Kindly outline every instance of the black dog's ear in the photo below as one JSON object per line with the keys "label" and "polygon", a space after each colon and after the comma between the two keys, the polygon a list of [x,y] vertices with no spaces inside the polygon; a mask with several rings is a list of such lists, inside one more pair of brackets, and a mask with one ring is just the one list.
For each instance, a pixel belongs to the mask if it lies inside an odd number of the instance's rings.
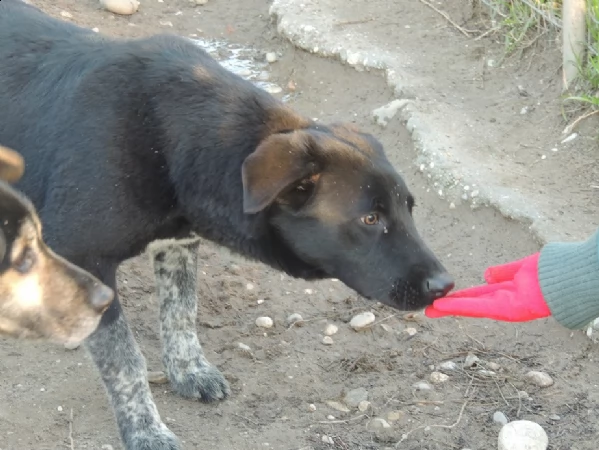
{"label": "black dog's ear", "polygon": [[313,153],[314,144],[311,137],[305,131],[296,131],[291,133],[271,135],[262,142],[253,153],[246,158],[242,166],[242,173],[244,204],[244,213],[253,214],[261,211],[269,205],[284,191],[291,186],[305,179],[312,178],[319,174]]}
{"label": "black dog's ear", "polygon": [[15,183],[21,178],[24,172],[24,160],[18,153],[6,147],[0,146],[0,179],[8,183]]}

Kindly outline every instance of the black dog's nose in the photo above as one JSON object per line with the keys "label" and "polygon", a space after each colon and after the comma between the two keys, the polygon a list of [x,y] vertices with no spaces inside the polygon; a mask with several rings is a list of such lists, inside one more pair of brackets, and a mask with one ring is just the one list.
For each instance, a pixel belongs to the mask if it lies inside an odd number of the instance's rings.
{"label": "black dog's nose", "polygon": [[114,293],[112,289],[104,285],[100,284],[95,284],[91,289],[89,297],[89,301],[94,310],[101,313],[109,306],[112,301],[114,297]]}
{"label": "black dog's nose", "polygon": [[447,273],[441,273],[427,279],[425,282],[425,291],[431,298],[433,300],[443,297],[449,293],[453,289],[455,285],[453,278]]}

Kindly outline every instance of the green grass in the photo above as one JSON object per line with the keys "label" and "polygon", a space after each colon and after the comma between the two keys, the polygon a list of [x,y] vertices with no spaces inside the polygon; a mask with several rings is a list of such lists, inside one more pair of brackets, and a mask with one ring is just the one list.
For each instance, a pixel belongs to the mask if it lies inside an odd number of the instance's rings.
{"label": "green grass", "polygon": [[[561,18],[562,0],[479,0],[490,9],[493,22],[503,36],[505,49],[505,57],[522,52],[536,43],[540,37],[550,32],[557,33],[561,25]],[[599,111],[599,0],[587,0],[587,51],[583,60],[578,63],[579,79],[577,84],[563,100],[573,106],[572,112],[578,112],[582,109],[592,108]]]}

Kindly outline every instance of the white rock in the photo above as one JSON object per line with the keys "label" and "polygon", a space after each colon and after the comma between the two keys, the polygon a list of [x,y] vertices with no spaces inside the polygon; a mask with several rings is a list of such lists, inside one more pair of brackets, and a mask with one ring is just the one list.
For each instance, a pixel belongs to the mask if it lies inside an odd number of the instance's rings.
{"label": "white rock", "polygon": [[413,327],[409,327],[405,329],[404,328],[403,333],[404,333],[411,337],[417,334],[418,331],[414,328]]}
{"label": "white rock", "polygon": [[501,368],[499,364],[493,362],[489,362],[487,365],[487,366],[490,370],[497,371]]}
{"label": "white rock", "polygon": [[442,362],[439,366],[439,369],[444,370],[450,371],[454,371],[457,370],[457,364],[453,361],[444,361],[446,362]]}
{"label": "white rock", "polygon": [[155,371],[153,372],[151,371],[147,373],[147,379],[150,384],[165,384],[169,382],[168,378],[164,372],[160,371]]}
{"label": "white rock", "polygon": [[331,420],[331,421],[336,419],[335,416],[331,415],[327,415],[327,420]]}
{"label": "white rock", "polygon": [[530,382],[540,387],[547,387],[552,386],[554,382],[552,378],[548,374],[544,372],[534,371],[529,371],[525,376]]}
{"label": "white rock", "polygon": [[278,58],[276,53],[274,52],[268,52],[267,54],[266,52],[265,58],[268,63],[272,63],[276,62]]}
{"label": "white rock", "polygon": [[431,372],[430,379],[430,381],[435,384],[440,384],[445,382],[449,380],[449,376],[440,372]]}
{"label": "white rock", "polygon": [[360,388],[354,389],[347,392],[344,398],[344,402],[350,407],[355,408],[359,405],[360,402],[368,400],[368,391],[364,388]]}
{"label": "white rock", "polygon": [[276,94],[281,93],[283,89],[280,86],[272,84],[270,84],[266,86],[265,85],[264,90],[267,92],[271,94]]}
{"label": "white rock", "polygon": [[468,354],[465,359],[464,363],[464,367],[466,368],[470,368],[474,366],[480,361],[478,357],[472,353],[468,353]]}
{"label": "white rock", "polygon": [[361,331],[370,327],[374,323],[375,319],[375,315],[371,312],[364,312],[353,317],[350,322],[350,326],[357,331]]}
{"label": "white rock", "polygon": [[317,408],[316,407],[314,404],[309,404],[308,407],[309,411],[313,412],[316,411]]}
{"label": "white rock", "polygon": [[385,105],[379,108],[375,109],[372,113],[372,115],[377,124],[382,127],[386,127],[391,119],[396,115],[398,111],[407,105],[411,101],[407,99],[396,99]]}
{"label": "white rock", "polygon": [[241,353],[245,355],[250,355],[252,352],[251,347],[243,343],[239,342],[238,344],[237,342],[237,348],[239,351]]}
{"label": "white rock", "polygon": [[325,327],[323,332],[325,336],[331,336],[337,333],[338,331],[338,327],[334,324],[327,324]]}
{"label": "white rock", "polygon": [[138,10],[140,3],[136,0],[100,0],[100,5],[107,10],[113,13],[123,15],[129,15],[134,14]]}
{"label": "white rock", "polygon": [[264,328],[272,328],[274,324],[273,319],[269,317],[263,316],[265,317],[258,317],[255,322],[256,326]]}
{"label": "white rock", "polygon": [[293,313],[287,317],[286,322],[287,326],[291,326],[295,325],[296,326],[300,326],[304,324],[303,317],[298,313]]}
{"label": "white rock", "polygon": [[350,412],[350,409],[345,405],[337,401],[327,401],[326,404],[330,407],[336,410],[341,412],[348,413]]}
{"label": "white rock", "polygon": [[264,303],[264,299],[258,299],[257,302],[258,305],[260,305]]}
{"label": "white rock", "polygon": [[335,444],[334,440],[330,437],[326,435],[322,435],[321,439],[323,443],[331,445],[333,445]]}
{"label": "white rock", "polygon": [[498,441],[498,450],[546,450],[548,446],[548,436],[541,426],[534,422],[523,420],[511,422],[503,426],[499,434]]}
{"label": "white rock", "polygon": [[191,2],[195,4],[200,6],[205,5],[208,3],[208,0],[191,0]]}
{"label": "white rock", "polygon": [[327,345],[333,345],[334,341],[333,340],[330,336],[324,336],[322,340],[322,344]]}
{"label": "white rock", "polygon": [[75,350],[79,348],[81,344],[81,342],[70,342],[64,344],[64,348],[67,350]]}
{"label": "white rock", "polygon": [[58,406],[57,409],[58,412],[62,412],[63,411],[63,407],[62,406]]}
{"label": "white rock", "polygon": [[573,133],[561,141],[562,144],[564,144],[573,140],[577,138],[576,137],[579,135],[577,133]]}
{"label": "white rock", "polygon": [[68,18],[73,18],[73,15],[67,11],[61,11],[60,15],[63,17]]}
{"label": "white rock", "polygon": [[362,401],[358,403],[358,410],[361,412],[365,412],[369,410],[371,406],[371,404],[369,401],[365,400]]}
{"label": "white rock", "polygon": [[417,390],[425,391],[426,390],[432,390],[432,387],[428,382],[424,381],[420,381],[418,382],[413,384],[412,386]]}
{"label": "white rock", "polygon": [[390,411],[387,415],[387,420],[391,422],[399,421],[403,419],[405,417],[406,413],[404,411],[398,410],[394,410],[396,411]]}
{"label": "white rock", "polygon": [[493,415],[493,421],[501,425],[506,425],[508,422],[508,420],[504,413],[500,411],[496,411]]}
{"label": "white rock", "polygon": [[369,428],[372,430],[377,430],[391,428],[391,426],[386,420],[377,417],[372,419],[369,424]]}

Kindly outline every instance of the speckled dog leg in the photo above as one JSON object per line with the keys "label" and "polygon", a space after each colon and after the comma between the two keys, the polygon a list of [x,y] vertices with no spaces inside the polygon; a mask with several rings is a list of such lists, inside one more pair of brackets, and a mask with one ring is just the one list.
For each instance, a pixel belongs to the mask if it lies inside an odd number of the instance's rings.
{"label": "speckled dog leg", "polygon": [[209,402],[226,398],[231,393],[228,383],[220,371],[206,360],[196,332],[197,302],[197,252],[199,244],[198,238],[188,240],[169,240],[153,242],[148,248],[152,260],[156,281],[157,293],[160,303],[160,331],[163,348],[163,362],[171,385],[181,396]]}
{"label": "speckled dog leg", "polygon": [[125,450],[182,450],[178,439],[162,422],[154,402],[146,377],[146,364],[122,312],[112,323],[100,327],[85,341],[85,345],[97,366],[110,398]]}

